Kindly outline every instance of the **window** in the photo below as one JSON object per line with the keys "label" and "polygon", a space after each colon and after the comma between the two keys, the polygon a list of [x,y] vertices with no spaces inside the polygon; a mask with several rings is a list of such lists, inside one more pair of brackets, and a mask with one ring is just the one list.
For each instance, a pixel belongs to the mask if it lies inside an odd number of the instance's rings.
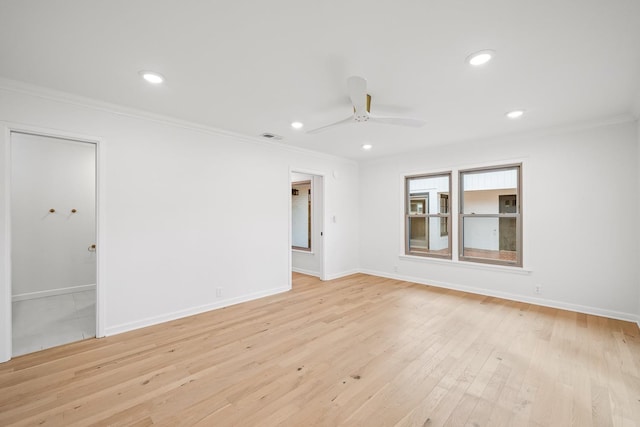
{"label": "window", "polygon": [[451,177],[451,173],[425,175],[405,177],[405,254],[445,258],[451,259],[451,242],[449,224],[449,200]]}
{"label": "window", "polygon": [[[440,213],[449,214],[449,195],[445,193],[439,193],[440,203]],[[448,217],[442,217],[440,224],[440,233],[441,237],[444,236],[448,236],[449,232],[448,231]]]}
{"label": "window", "polygon": [[312,234],[311,230],[312,224],[311,181],[306,181],[294,182],[291,184],[292,194],[292,249],[307,251],[311,251],[311,238]]}
{"label": "window", "polygon": [[459,180],[460,191],[459,240],[459,260],[516,266],[522,266],[522,235],[521,202],[521,164],[460,171]]}

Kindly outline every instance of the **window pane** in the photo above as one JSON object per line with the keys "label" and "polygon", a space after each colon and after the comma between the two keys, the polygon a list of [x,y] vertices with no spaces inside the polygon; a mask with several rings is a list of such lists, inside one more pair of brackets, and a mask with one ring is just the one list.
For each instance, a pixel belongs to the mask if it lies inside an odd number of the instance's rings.
{"label": "window pane", "polygon": [[429,225],[428,218],[424,217],[409,217],[408,220],[409,247],[410,251],[417,251],[421,252],[428,251],[428,247]]}
{"label": "window pane", "polygon": [[496,260],[508,263],[513,263],[517,262],[517,218],[501,218],[497,217],[462,217],[464,230],[462,254],[465,257],[469,257],[492,260]]}
{"label": "window pane", "polygon": [[460,255],[467,261],[472,261],[521,266],[522,262],[521,221],[520,181],[521,165],[499,166],[492,169],[482,169],[461,171],[459,183],[460,187],[460,211],[461,215],[459,223],[461,240]]}
{"label": "window pane", "polygon": [[414,197],[410,198],[410,208],[409,215],[420,215],[428,213],[428,193],[427,195],[418,197]]}
{"label": "window pane", "polygon": [[441,236],[440,230],[442,221],[446,221],[448,218],[432,217],[414,217],[408,216],[409,252],[419,254],[450,255],[448,235]]}
{"label": "window pane", "polygon": [[[448,193],[449,189],[449,175],[442,175],[440,176],[414,177],[407,179],[408,183],[409,197],[412,198],[418,197],[431,196],[432,203],[438,203],[437,193]],[[437,212],[437,209],[434,207],[429,211],[433,212]]]}
{"label": "window pane", "polygon": [[[448,233],[446,231],[448,218],[444,217],[429,217],[430,230],[434,233],[430,236],[429,245],[429,253],[441,255],[449,255],[450,253]],[[444,234],[441,230],[445,230]]]}
{"label": "window pane", "polygon": [[296,249],[311,251],[311,181],[302,182],[292,183],[292,247]]}
{"label": "window pane", "polygon": [[[517,213],[517,206],[515,194],[518,194],[518,167],[508,169],[462,173],[462,186],[463,190],[462,205],[464,214],[486,214],[509,213]],[[500,198],[506,195],[514,197],[507,200],[501,201]]]}
{"label": "window pane", "polygon": [[[406,250],[408,254],[451,258],[451,248],[450,234],[448,229],[450,210],[450,172],[440,174],[406,177],[406,203],[405,207],[406,221]],[[441,217],[437,215],[447,215],[447,217]]]}

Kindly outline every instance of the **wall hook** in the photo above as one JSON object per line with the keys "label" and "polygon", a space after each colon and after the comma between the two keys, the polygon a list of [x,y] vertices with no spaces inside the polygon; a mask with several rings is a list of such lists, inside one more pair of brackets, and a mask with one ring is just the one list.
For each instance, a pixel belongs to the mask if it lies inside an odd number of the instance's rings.
{"label": "wall hook", "polygon": [[76,213],[77,211],[77,209],[73,208],[72,210],[71,208],[71,213]]}
{"label": "wall hook", "polygon": [[56,212],[54,208],[50,208],[52,209],[49,209],[50,214],[51,213],[55,213]]}

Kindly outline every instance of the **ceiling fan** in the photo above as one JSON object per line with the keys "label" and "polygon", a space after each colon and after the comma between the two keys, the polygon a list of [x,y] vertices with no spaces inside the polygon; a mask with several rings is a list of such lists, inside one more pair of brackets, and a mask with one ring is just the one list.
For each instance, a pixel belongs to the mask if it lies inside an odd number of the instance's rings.
{"label": "ceiling fan", "polygon": [[387,117],[377,116],[370,114],[371,97],[367,92],[367,81],[362,77],[356,76],[352,76],[347,79],[347,88],[353,107],[354,113],[348,117],[337,122],[308,131],[309,134],[319,133],[332,127],[354,122],[371,122],[385,124],[414,127],[422,127],[426,122],[420,119],[397,117]]}

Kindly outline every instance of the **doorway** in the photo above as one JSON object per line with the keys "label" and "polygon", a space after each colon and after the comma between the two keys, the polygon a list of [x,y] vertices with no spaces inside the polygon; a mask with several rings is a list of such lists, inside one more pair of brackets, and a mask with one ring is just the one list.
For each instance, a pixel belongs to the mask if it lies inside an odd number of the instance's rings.
{"label": "doorway", "polygon": [[97,151],[95,143],[23,132],[12,131],[10,135],[11,167],[10,215],[11,219],[11,356],[16,356],[96,336],[97,235],[96,230],[96,167]]}
{"label": "doorway", "polygon": [[323,281],[324,279],[324,175],[302,171],[291,171],[290,176],[290,227],[291,271],[319,277]]}

